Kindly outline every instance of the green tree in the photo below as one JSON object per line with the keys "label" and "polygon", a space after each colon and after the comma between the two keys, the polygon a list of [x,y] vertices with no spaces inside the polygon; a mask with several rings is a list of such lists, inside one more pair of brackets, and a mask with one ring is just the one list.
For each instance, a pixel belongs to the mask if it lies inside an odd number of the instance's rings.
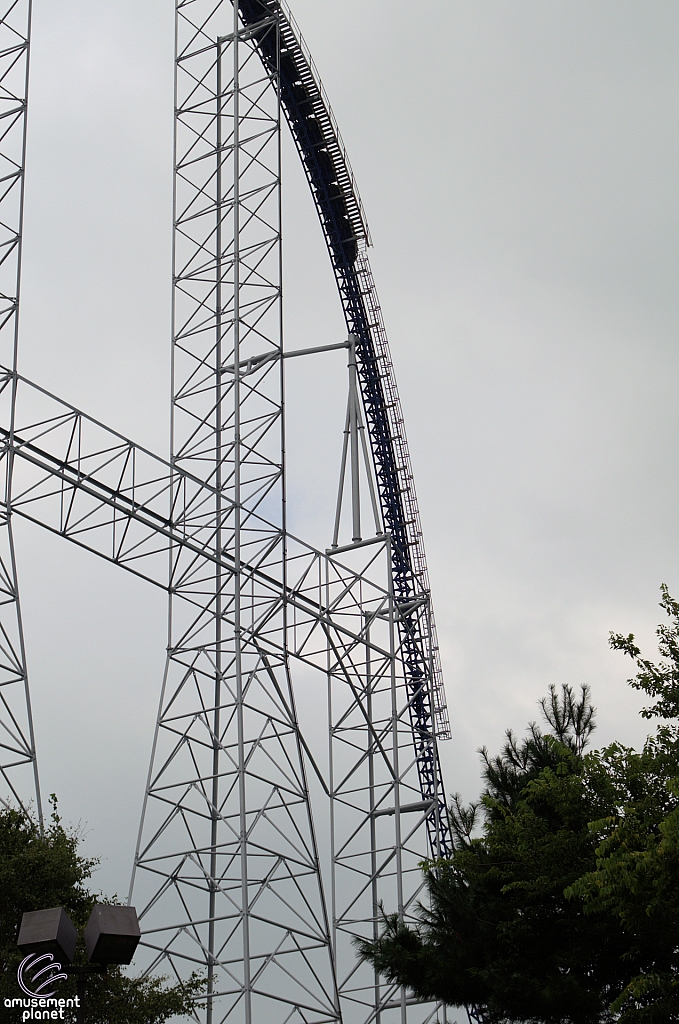
{"label": "green tree", "polygon": [[[679,1019],[679,607],[663,586],[661,605],[671,621],[657,627],[661,660],[656,664],[643,658],[633,636],[611,635],[611,646],[633,658],[638,670],[630,684],[654,700],[641,714],[660,723],[640,753],[616,743],[592,753],[583,751],[595,722],[586,689],[578,700],[569,688],[551,692],[541,707],[551,729],[545,734],[533,724],[523,741],[508,733],[503,751],[493,759],[483,750],[486,789],[479,804],[464,807],[456,797],[450,809],[456,848],[451,859],[425,866],[430,905],[419,909],[420,922],[410,926],[390,915],[379,941],[359,943],[359,954],[390,980],[409,986],[418,995],[460,1006],[482,1006],[489,1022],[658,1024]],[[482,815],[482,833],[475,835]]]}
{"label": "green tree", "polygon": [[573,896],[583,899],[586,915],[611,918],[619,924],[624,938],[624,958],[629,970],[629,979],[612,1006],[624,1024],[657,1024],[679,1020],[679,724],[679,605],[663,586],[661,604],[670,621],[657,627],[661,660],[657,665],[643,658],[633,636],[611,635],[611,645],[634,659],[638,672],[628,683],[655,701],[641,712],[646,719],[661,719],[655,734],[648,739],[641,753],[615,745],[602,753],[601,759],[610,775],[623,781],[624,795],[615,812],[593,823],[592,829],[598,840],[597,865],[572,886]]}
{"label": "green tree", "polygon": [[[19,926],[23,912],[62,905],[81,932],[76,962],[86,963],[82,933],[94,903],[104,901],[90,892],[87,884],[98,861],[81,856],[78,851],[79,837],[77,831],[64,828],[57,812],[56,799],[53,797],[53,811],[50,823],[42,830],[24,814],[13,808],[0,808],[0,1020],[16,1022],[17,1012],[4,1007],[5,998],[17,998],[20,994],[16,980],[16,970],[23,956],[16,945]],[[131,977],[118,967],[109,967],[107,975],[94,975],[88,983],[85,1018],[88,1024],[161,1024],[172,1016],[190,1014],[194,997],[202,990],[203,982],[195,975],[183,985],[165,986],[164,979]],[[75,996],[75,979],[59,984],[59,996]]]}
{"label": "green tree", "polygon": [[[616,788],[607,774],[583,754],[594,723],[594,710],[586,687],[577,698],[570,686],[558,693],[553,687],[540,705],[550,731],[544,732],[533,722],[522,740],[509,731],[502,751],[494,758],[482,749],[486,788],[479,803],[464,807],[456,795],[450,809],[456,849],[449,860],[428,864],[425,873],[430,905],[419,909],[419,925],[402,924],[395,915],[385,918],[385,930],[377,942],[359,942],[359,954],[390,980],[408,985],[418,997],[440,999],[453,1006],[482,1006],[488,1021],[572,1022],[586,1024],[610,1019],[608,1007],[623,982],[621,936],[594,915],[586,919],[581,898],[565,896],[565,890],[596,865],[596,838],[587,823],[610,814],[616,802]],[[475,835],[482,816],[482,835]]]}

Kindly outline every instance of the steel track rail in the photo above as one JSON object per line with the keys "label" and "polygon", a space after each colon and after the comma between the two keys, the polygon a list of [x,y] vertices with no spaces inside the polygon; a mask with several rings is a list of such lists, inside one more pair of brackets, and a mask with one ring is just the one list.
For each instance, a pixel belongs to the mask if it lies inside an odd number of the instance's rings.
{"label": "steel track rail", "polygon": [[382,315],[366,251],[371,239],[358,190],[339,131],[311,55],[284,0],[267,0],[266,5],[279,23],[281,42],[280,72],[271,35],[262,21],[262,0],[238,0],[241,18],[257,42],[260,57],[275,86],[280,75],[281,102],[312,193],[333,268],[349,332],[356,336],[359,375],[383,517],[392,539],[392,570],[394,593],[400,607],[413,606],[413,613],[400,615],[399,628],[407,679],[412,692],[411,723],[423,799],[432,801],[433,810],[427,821],[432,856],[449,856],[452,846],[437,741],[451,737],[421,528],[403,418]]}

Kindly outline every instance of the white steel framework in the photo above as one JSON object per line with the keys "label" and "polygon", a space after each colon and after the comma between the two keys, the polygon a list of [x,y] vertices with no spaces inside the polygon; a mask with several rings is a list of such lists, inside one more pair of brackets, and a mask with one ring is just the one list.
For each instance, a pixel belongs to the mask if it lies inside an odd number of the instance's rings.
{"label": "white steel framework", "polygon": [[[351,940],[378,933],[381,903],[408,917],[421,889],[420,860],[447,853],[448,831],[437,750],[437,725],[447,731],[437,646],[410,467],[388,348],[365,252],[367,229],[341,140],[312,62],[289,12],[279,0],[177,0],[172,419],[171,457],[165,461],[20,376],[15,365],[29,21],[15,64],[25,74],[15,107],[21,143],[7,180],[8,266],[14,269],[1,335],[9,339],[0,395],[6,486],[2,525],[9,549],[0,569],[3,693],[0,722],[15,744],[4,745],[3,773],[36,767],[10,526],[12,514],[24,516],[168,591],[168,651],[130,893],[141,915],[146,968],[184,977],[194,969],[205,970],[208,987],[194,1014],[203,1021],[400,1022],[431,1019],[437,1007],[419,1005],[358,963]],[[330,548],[319,551],[288,533],[285,518],[284,360],[305,353],[285,350],[282,327],[280,131],[284,109],[315,195],[351,333],[335,345],[349,352],[349,402],[335,527]],[[295,703],[301,688],[328,721],[327,745],[301,729]],[[346,544],[339,533],[346,451],[351,451],[352,530]],[[376,537],[361,538],[360,447],[376,526]],[[14,800],[32,797],[30,786],[8,785]],[[30,16],[30,3],[17,3],[6,14]]]}
{"label": "white steel framework", "polygon": [[[15,396],[25,163],[31,11],[31,0],[5,1],[0,10],[0,378],[10,392],[10,404],[5,421],[10,442],[14,431]],[[0,517],[0,772],[5,785],[5,794],[0,793],[0,801],[6,795],[19,807],[32,803],[41,821],[42,812],[31,708],[12,525],[12,492],[13,458],[11,444],[3,449],[4,499]]]}
{"label": "white steel framework", "polygon": [[[206,964],[208,982],[206,1021],[227,1019],[235,1010],[242,1020],[335,1020],[339,1014],[332,967],[329,934],[285,642],[286,625],[283,478],[280,181],[280,104],[249,33],[239,22],[237,5],[194,2],[177,5],[172,465],[196,474],[214,488],[212,500],[200,512],[212,532],[215,552],[229,551],[232,563],[226,572],[220,560],[208,567],[179,545],[171,551],[168,657],[136,866],[139,892],[147,888],[140,911],[147,940],[158,953],[152,965],[185,974],[186,965]],[[263,8],[261,31],[277,37],[278,25]],[[267,356],[243,373],[241,363],[259,355]]]}

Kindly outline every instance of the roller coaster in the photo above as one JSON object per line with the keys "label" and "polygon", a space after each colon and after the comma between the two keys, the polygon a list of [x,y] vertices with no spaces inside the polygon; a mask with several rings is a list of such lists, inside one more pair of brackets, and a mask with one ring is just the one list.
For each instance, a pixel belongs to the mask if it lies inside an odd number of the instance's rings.
{"label": "roller coaster", "polygon": [[[12,523],[20,515],[134,573],[168,593],[168,648],[130,889],[143,929],[142,969],[178,977],[204,970],[208,986],[194,1019],[212,1022],[428,1022],[446,1009],[419,1002],[357,962],[352,939],[379,934],[382,906],[411,918],[422,887],[421,860],[449,856],[452,847],[438,747],[450,734],[423,541],[405,430],[383,319],[368,259],[369,229],[347,154],[315,65],[291,12],[282,0],[176,0],[172,412],[171,457],[163,459],[18,374],[18,325],[31,7],[29,0],[5,1],[0,28],[0,365],[5,486],[1,535],[3,776],[9,802],[41,808]],[[291,535],[287,525],[285,477],[285,361],[338,349],[348,353],[348,401],[334,534],[324,550]],[[348,332],[334,344],[296,351],[284,346],[282,309],[281,130],[286,120],[316,206]],[[327,718],[327,733],[301,726],[300,700]],[[369,537],[361,526],[368,503],[376,529]],[[350,494],[351,530],[342,514],[345,490]]]}

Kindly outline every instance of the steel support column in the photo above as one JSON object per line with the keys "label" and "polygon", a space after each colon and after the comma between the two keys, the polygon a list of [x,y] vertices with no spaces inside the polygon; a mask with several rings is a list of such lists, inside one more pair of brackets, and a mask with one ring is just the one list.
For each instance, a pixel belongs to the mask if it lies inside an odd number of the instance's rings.
{"label": "steel support column", "polygon": [[32,810],[42,822],[42,812],[12,525],[13,436],[15,420],[20,281],[22,241],[31,12],[31,0],[5,0],[0,11],[0,372],[10,402],[6,415],[8,443],[2,448],[4,501],[0,524],[0,771],[9,803]]}
{"label": "steel support column", "polygon": [[[152,966],[182,976],[193,967],[204,967],[208,979],[204,1020],[331,1022],[339,1016],[321,878],[286,647],[285,557],[280,224],[280,103],[235,5],[211,0],[177,3],[172,466],[203,478],[214,492],[201,511],[216,553],[228,552],[231,565],[199,563],[180,544],[170,547],[168,658],[137,859],[135,895]],[[263,6],[258,28],[278,50],[278,23]],[[245,375],[240,363],[264,352],[269,357]]]}

